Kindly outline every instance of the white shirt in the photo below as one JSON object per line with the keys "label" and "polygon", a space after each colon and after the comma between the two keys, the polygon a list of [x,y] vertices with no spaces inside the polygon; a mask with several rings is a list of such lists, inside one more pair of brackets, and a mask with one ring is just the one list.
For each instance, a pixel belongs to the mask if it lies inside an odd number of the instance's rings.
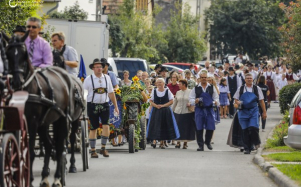
{"label": "white shirt", "polygon": [[[101,78],[96,77],[93,72],[93,74],[88,76],[85,80],[83,85],[85,90],[87,90],[88,91],[87,102],[100,103],[110,102],[109,101],[108,93],[112,93],[113,91],[113,89],[110,77],[107,75],[103,74],[102,73]],[[94,89],[102,87],[103,88],[107,88],[107,93],[102,94],[98,94],[96,93],[95,92],[93,101],[92,102],[93,92],[93,87],[91,79],[92,76],[94,84]],[[100,79],[101,83],[99,81]],[[106,80],[105,78],[106,76]],[[107,80],[107,84],[106,82]]]}
{"label": "white shirt", "polygon": [[[262,100],[264,99],[264,98],[261,88],[257,86],[258,94],[259,98],[257,99]],[[253,92],[253,83],[251,87],[246,87],[248,86],[243,85],[244,87],[243,92],[244,94],[247,90],[249,92]],[[240,94],[239,94],[241,86],[240,88],[239,86],[236,92],[233,97],[235,99],[239,100]]]}
{"label": "white shirt", "polygon": [[[195,94],[195,88],[193,88],[190,93],[189,98],[189,102],[192,103],[190,104],[194,106],[195,104],[196,95]],[[212,98],[215,102],[216,100],[217,105],[219,105],[219,96],[215,87],[213,85],[213,91]],[[198,87],[202,87],[203,92],[206,92],[207,87],[211,84],[207,83],[207,85],[205,89],[201,86],[201,83],[200,83],[196,86]]]}
{"label": "white shirt", "polygon": [[287,80],[285,77],[283,81],[282,79],[278,81],[277,85],[280,91],[284,86],[288,85]]}
{"label": "white shirt", "polygon": [[0,73],[3,73],[4,69],[4,67],[1,55],[1,50],[0,53]]}
{"label": "white shirt", "polygon": [[[158,97],[163,97],[165,94],[166,89],[168,92],[168,96],[169,100],[173,100],[174,98],[173,94],[172,93],[168,88],[164,88],[164,91],[162,92],[159,91],[157,87],[156,89],[156,93]],[[150,100],[153,101],[154,101],[154,91],[155,89],[152,90],[152,91]]]}
{"label": "white shirt", "polygon": [[219,85],[219,89],[220,93],[230,93],[229,88],[228,86]]}

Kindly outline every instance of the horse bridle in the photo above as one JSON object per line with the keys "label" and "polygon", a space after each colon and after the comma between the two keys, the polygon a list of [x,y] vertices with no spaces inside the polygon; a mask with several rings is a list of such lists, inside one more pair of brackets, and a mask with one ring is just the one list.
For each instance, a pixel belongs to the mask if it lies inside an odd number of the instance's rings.
{"label": "horse bridle", "polygon": [[[20,68],[17,67],[19,67],[19,63],[18,59],[15,59],[15,62],[18,62],[15,65],[13,70],[10,70],[8,67],[8,74],[13,75],[17,73],[22,73],[24,78],[25,79],[21,82],[22,84],[22,86],[17,90],[21,89],[22,91],[31,81],[34,77],[36,73],[35,74],[35,71],[31,75],[29,72],[26,78],[24,74],[28,72],[30,68],[29,69],[30,64],[29,60],[28,55],[25,44],[24,42],[18,42],[14,41],[14,43],[11,43],[6,46],[6,53],[10,48],[15,47],[24,47],[25,49],[25,55],[24,66],[25,70]],[[27,67],[26,65],[27,62]],[[8,84],[10,84],[9,82]]]}

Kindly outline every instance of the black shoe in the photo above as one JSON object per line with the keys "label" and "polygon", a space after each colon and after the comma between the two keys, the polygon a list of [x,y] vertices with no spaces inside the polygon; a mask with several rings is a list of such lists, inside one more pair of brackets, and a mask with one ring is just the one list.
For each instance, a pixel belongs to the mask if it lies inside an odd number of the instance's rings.
{"label": "black shoe", "polygon": [[244,154],[250,154],[250,150],[245,150]]}
{"label": "black shoe", "polygon": [[174,147],[176,148],[180,148],[181,146],[181,144],[178,144]]}
{"label": "black shoe", "polygon": [[196,150],[199,151],[204,151],[204,147],[202,146],[201,146]]}
{"label": "black shoe", "polygon": [[243,152],[244,150],[245,149],[240,149],[240,152]]}
{"label": "black shoe", "polygon": [[207,148],[210,150],[214,149],[213,148],[210,143],[205,145],[208,147]]}

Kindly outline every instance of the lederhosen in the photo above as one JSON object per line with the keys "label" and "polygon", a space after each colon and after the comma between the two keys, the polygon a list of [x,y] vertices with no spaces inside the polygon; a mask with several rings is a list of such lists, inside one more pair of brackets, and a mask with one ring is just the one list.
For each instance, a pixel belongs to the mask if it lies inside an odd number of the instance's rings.
{"label": "lederhosen", "polygon": [[[101,125],[108,125],[109,123],[109,117],[110,113],[109,106],[108,102],[102,103],[94,103],[94,97],[96,92],[98,88],[95,89],[94,84],[93,77],[91,74],[91,79],[93,90],[93,94],[91,102],[87,102],[87,112],[89,117],[90,123],[90,129],[93,130],[97,130],[95,129],[99,128],[99,118],[100,118],[103,124]],[[106,89],[103,91],[106,92],[101,94],[106,94],[105,102],[107,100],[108,94]],[[104,74],[106,84],[106,88],[107,88],[107,80],[105,75]],[[97,94],[99,94],[98,92]]]}

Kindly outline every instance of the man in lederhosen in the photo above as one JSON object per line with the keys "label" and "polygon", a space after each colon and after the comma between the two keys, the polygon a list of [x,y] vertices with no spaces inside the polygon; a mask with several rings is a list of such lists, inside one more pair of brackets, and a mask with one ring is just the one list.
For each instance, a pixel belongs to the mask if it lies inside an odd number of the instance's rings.
{"label": "man in lederhosen", "polygon": [[102,132],[102,138],[101,143],[102,145],[100,153],[105,157],[109,157],[108,151],[105,148],[107,141],[109,137],[110,130],[109,129],[109,122],[110,110],[108,102],[109,102],[109,98],[113,103],[115,108],[114,111],[118,116],[119,112],[115,96],[112,85],[111,80],[109,76],[102,73],[104,68],[105,64],[98,59],[94,59],[93,63],[88,66],[95,72],[86,78],[84,82],[84,89],[88,90],[87,103],[87,110],[88,116],[90,120],[90,129],[89,138],[91,149],[91,158],[99,158],[95,148],[96,144],[96,131],[99,126],[99,118],[101,118],[103,131]]}
{"label": "man in lederhosen", "polygon": [[[201,81],[195,88],[193,88],[189,96],[189,99],[190,103],[195,103],[195,120],[197,132],[197,142],[199,147],[196,151],[204,151],[204,144],[206,144],[207,148],[212,151],[211,140],[213,135],[213,131],[215,130],[215,116],[213,108],[214,105],[217,106],[219,105],[219,97],[217,91],[214,87],[214,86],[207,83],[207,71],[203,71],[199,74],[199,79],[200,77]],[[206,130],[205,138],[204,142],[203,133],[204,129]]]}
{"label": "man in lederhosen", "polygon": [[243,141],[245,145],[245,154],[249,154],[255,145],[255,149],[260,148],[259,125],[259,113],[258,102],[262,110],[262,119],[266,119],[267,115],[265,106],[263,93],[259,87],[253,84],[253,75],[249,73],[245,75],[245,85],[238,88],[234,96],[235,102],[235,108],[239,108],[238,115],[238,120],[242,129],[243,133]]}
{"label": "man in lederhosen", "polygon": [[233,97],[234,95],[237,90],[237,88],[241,86],[242,85],[241,78],[236,75],[233,67],[230,67],[229,70],[229,75],[227,77],[227,84],[229,88],[231,99],[230,103],[229,112],[230,118],[233,118],[235,111],[235,109],[233,105],[233,100],[234,102]]}

